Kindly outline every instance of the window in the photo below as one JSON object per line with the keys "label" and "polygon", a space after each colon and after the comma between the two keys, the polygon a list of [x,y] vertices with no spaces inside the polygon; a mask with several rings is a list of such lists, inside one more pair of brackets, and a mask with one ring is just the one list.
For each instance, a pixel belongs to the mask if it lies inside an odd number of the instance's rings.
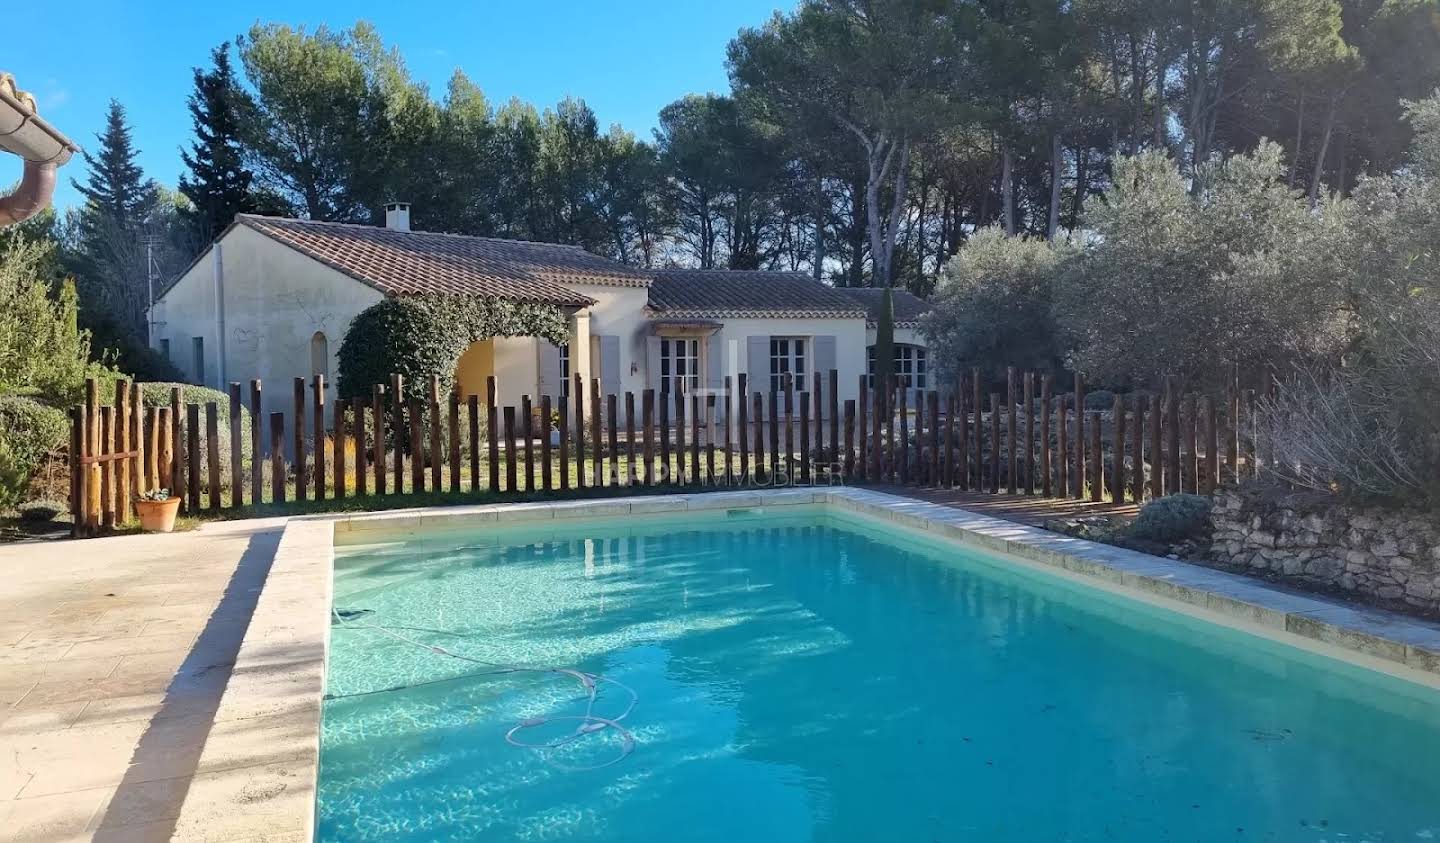
{"label": "window", "polygon": [[660,343],[660,387],[662,394],[675,394],[682,389],[695,390],[699,388],[699,339],[681,338],[661,338]]}
{"label": "window", "polygon": [[572,377],[570,365],[570,345],[568,343],[559,345],[559,360],[560,394],[562,400],[566,398],[570,395],[569,390]]}
{"label": "window", "polygon": [[193,370],[196,384],[205,385],[205,370],[204,341],[203,337],[192,337],[192,344]]}
{"label": "window", "polygon": [[786,338],[772,337],[770,341],[770,359],[771,391],[779,392],[784,390],[784,374],[789,373],[793,376],[794,390],[801,392],[806,390],[805,378],[807,370],[806,355],[806,341],[802,338]]}
{"label": "window", "polygon": [[312,336],[310,345],[311,375],[321,375],[329,383],[329,361],[328,340],[324,333],[317,331]]}
{"label": "window", "polygon": [[[895,372],[906,388],[927,389],[927,349],[919,346],[896,344],[895,349],[896,359]],[[870,386],[874,388],[875,360],[875,347],[871,345],[868,349],[867,372]]]}

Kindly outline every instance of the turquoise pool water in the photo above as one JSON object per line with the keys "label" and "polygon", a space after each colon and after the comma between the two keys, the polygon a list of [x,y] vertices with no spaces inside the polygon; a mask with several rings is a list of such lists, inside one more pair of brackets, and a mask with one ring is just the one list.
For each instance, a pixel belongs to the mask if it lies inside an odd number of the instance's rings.
{"label": "turquoise pool water", "polygon": [[[553,840],[652,841],[1415,841],[1440,837],[1440,692],[1005,563],[954,545],[807,507],[768,512],[522,525],[337,549],[335,608],[321,758],[318,837],[325,841]],[[576,674],[494,671],[518,666],[567,668],[598,678],[589,721],[587,686]],[[511,745],[506,733],[525,723],[517,742],[563,742],[549,753]],[[467,661],[416,646],[435,645]]]}

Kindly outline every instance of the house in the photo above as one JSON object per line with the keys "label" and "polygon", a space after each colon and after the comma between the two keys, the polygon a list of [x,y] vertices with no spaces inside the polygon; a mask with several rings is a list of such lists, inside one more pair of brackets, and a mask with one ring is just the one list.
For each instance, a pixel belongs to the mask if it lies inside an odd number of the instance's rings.
{"label": "house", "polygon": [[[408,205],[393,203],[384,227],[241,215],[157,298],[151,316],[156,348],[194,382],[222,389],[227,382],[261,378],[274,411],[286,408],[292,378],[324,374],[333,398],[337,351],[350,322],[359,312],[389,296],[436,293],[551,304],[568,314],[571,341],[561,347],[535,337],[499,337],[475,343],[457,361],[456,380],[460,393],[485,395],[486,378],[496,377],[498,403],[517,406],[522,395],[568,395],[573,375],[599,379],[604,393],[721,389],[744,373],[751,392],[779,388],[783,373],[792,373],[798,389],[810,390],[816,373],[838,370],[840,400],[857,397],[875,332],[873,323],[878,297],[833,288],[801,273],[756,271],[645,270],[616,263],[573,246],[410,231]],[[897,296],[896,312],[908,320],[896,335],[924,377],[923,341],[913,334],[913,317],[924,308],[919,298]]]}

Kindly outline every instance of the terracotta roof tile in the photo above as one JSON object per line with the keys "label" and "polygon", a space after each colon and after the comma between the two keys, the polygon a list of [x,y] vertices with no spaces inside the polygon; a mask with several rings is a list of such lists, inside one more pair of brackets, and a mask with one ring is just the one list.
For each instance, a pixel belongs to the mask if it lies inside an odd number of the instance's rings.
{"label": "terracotta roof tile", "polygon": [[761,316],[773,318],[832,318],[863,317],[866,313],[861,305],[829,286],[803,273],[770,271],[669,269],[656,271],[649,295],[649,306],[666,317],[689,316]]}
{"label": "terracotta roof tile", "polygon": [[297,250],[389,295],[426,293],[478,296],[570,306],[588,306],[595,301],[567,287],[570,283],[643,287],[649,285],[650,275],[571,246],[425,232],[403,232],[380,227],[245,215],[238,215],[235,221]]}

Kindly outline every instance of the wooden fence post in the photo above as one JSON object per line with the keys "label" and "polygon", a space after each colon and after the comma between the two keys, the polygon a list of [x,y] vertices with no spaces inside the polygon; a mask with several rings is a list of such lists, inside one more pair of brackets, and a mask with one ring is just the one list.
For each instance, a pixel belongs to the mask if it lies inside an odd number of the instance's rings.
{"label": "wooden fence post", "polygon": [[79,537],[83,534],[86,508],[85,503],[85,489],[83,480],[84,438],[84,410],[82,405],[70,409],[68,416],[70,420],[70,432],[67,457],[70,471],[69,480],[69,508],[72,518],[71,537]]}
{"label": "wooden fence post", "polygon": [[209,510],[219,512],[221,501],[221,481],[218,412],[217,402],[211,401],[205,404],[206,428],[206,442],[208,493]]}
{"label": "wooden fence post", "polygon": [[1017,493],[1018,486],[1017,481],[1018,470],[1017,449],[1017,419],[1016,414],[1017,396],[1016,367],[1008,366],[1006,372],[1006,397],[1007,407],[1006,434],[1007,438],[1006,453],[1007,493],[1013,495]]}
{"label": "wooden fence post", "polygon": [[736,378],[737,392],[736,410],[737,414],[736,419],[739,453],[739,483],[748,485],[753,479],[750,473],[750,464],[749,443],[750,439],[748,406],[749,402],[747,373],[739,373]]}
{"label": "wooden fence post", "polygon": [[438,375],[431,374],[429,378],[427,397],[429,453],[430,490],[437,493],[443,491],[443,456],[441,428],[441,407]]}
{"label": "wooden fence post", "polygon": [[[386,417],[384,404],[385,388],[383,384],[373,384],[372,389],[372,415],[374,422],[374,442],[373,461],[375,472],[375,493],[381,496],[387,494],[387,464],[385,448],[387,439],[386,430]],[[401,431],[397,428],[393,434],[397,452],[401,449],[400,442]]]}
{"label": "wooden fence post", "polygon": [[1166,408],[1165,412],[1167,449],[1165,494],[1174,494],[1181,491],[1180,481],[1181,467],[1180,459],[1179,392],[1177,380],[1173,376],[1166,379]]}
{"label": "wooden fence post", "polygon": [[[405,384],[403,375],[392,373],[390,386],[392,418],[392,437],[394,441],[393,465],[394,492],[399,495],[404,493],[405,453],[410,442],[406,417],[407,402],[404,388]],[[412,449],[411,454],[412,462],[419,455]]]}
{"label": "wooden fence post", "polygon": [[973,461],[975,479],[970,488],[979,491],[985,490],[984,477],[984,466],[985,460],[982,442],[983,437],[982,418],[983,409],[981,375],[980,367],[972,367],[972,406],[974,414],[974,438]]}
{"label": "wooden fence post", "polygon": [[175,430],[175,420],[170,407],[162,407],[157,410],[156,422],[158,426],[156,437],[158,444],[158,453],[156,461],[157,479],[157,487],[167,490],[171,496],[180,497],[181,491],[176,484],[178,479],[174,472],[175,459],[174,454]]}
{"label": "wooden fence post", "polygon": [[784,468],[785,486],[793,485],[795,476],[794,463],[794,381],[792,373],[786,372],[782,379],[782,386],[784,394],[784,442],[785,452],[783,464]]}
{"label": "wooden fence post", "polygon": [[559,448],[558,461],[559,488],[562,492],[570,489],[570,475],[571,463],[570,458],[569,407],[566,397],[563,393],[558,402],[556,410],[558,419]]}
{"label": "wooden fence post", "polygon": [[145,436],[143,399],[141,386],[137,381],[130,384],[130,399],[129,406],[130,418],[129,427],[130,449],[134,455],[129,459],[131,464],[130,477],[130,496],[132,510],[135,502],[147,489],[144,471],[145,456],[149,453]]}
{"label": "wooden fence post", "polygon": [[521,414],[520,423],[521,438],[523,442],[523,465],[524,473],[522,487],[526,494],[535,490],[533,441],[534,437],[533,420],[534,416],[531,395],[522,395],[520,410]]}
{"label": "wooden fence post", "polygon": [[[480,426],[480,411],[479,398],[477,394],[471,393],[466,398],[469,460],[469,474],[470,492],[475,493],[481,491],[480,460],[481,445]],[[569,468],[562,466],[562,477]]]}
{"label": "wooden fence post", "polygon": [[[419,494],[425,492],[425,452],[422,433],[423,411],[421,401],[418,397],[409,396],[408,402],[409,406],[408,420],[409,432],[411,494]],[[397,477],[397,492],[399,484]]]}
{"label": "wooden fence post", "polygon": [[[121,379],[115,383],[116,388],[112,434],[114,438],[113,454],[127,452],[129,420],[128,401],[129,390],[128,381]],[[121,458],[114,461],[114,500],[116,524],[122,524],[128,520],[130,501],[129,497],[130,481],[130,461],[126,458]]]}
{"label": "wooden fence post", "polygon": [[188,470],[187,483],[188,500],[187,505],[189,512],[198,513],[201,508],[201,474],[200,437],[200,422],[201,404],[191,403],[186,406],[186,466]]}
{"label": "wooden fence post", "polygon": [[899,456],[898,479],[901,484],[908,484],[911,480],[909,453],[910,447],[908,405],[909,385],[904,379],[897,378],[899,417]]}
{"label": "wooden fence post", "polygon": [[[113,527],[115,523],[113,465],[109,460],[103,460],[98,463],[100,467],[100,475],[98,484],[99,494],[99,504],[97,508],[101,527]],[[111,453],[113,445],[113,406],[101,406],[99,410],[99,436],[95,456],[104,457]]]}
{"label": "wooden fence post", "polygon": [[1081,499],[1085,497],[1087,480],[1086,473],[1086,456],[1087,440],[1085,430],[1085,385],[1083,375],[1077,371],[1075,377],[1074,401],[1075,405],[1075,424],[1074,459],[1075,463],[1074,478],[1074,498]]}
{"label": "wooden fence post", "polygon": [[592,473],[593,485],[597,488],[603,486],[602,427],[602,414],[600,384],[599,380],[592,378],[591,383],[591,415],[592,437],[595,453],[592,463]]}
{"label": "wooden fence post", "polygon": [[846,399],[844,403],[844,429],[843,480],[847,482],[854,475],[855,467],[855,419],[856,403],[855,399]]}
{"label": "wooden fence post", "polygon": [[754,477],[757,481],[762,478],[768,479],[765,462],[766,454],[764,428],[764,400],[761,392],[757,391],[753,393],[753,401],[754,415],[753,419],[754,429],[755,460],[754,465]]}
{"label": "wooden fence post", "polygon": [[[573,376],[572,392],[573,402],[574,452],[577,489],[584,489],[586,484],[584,431],[585,427],[584,402],[585,391],[582,377],[578,373]],[[598,440],[594,445],[598,449],[599,445]]]}
{"label": "wooden fence post", "polygon": [[776,478],[783,472],[780,449],[779,426],[779,393],[774,389],[775,385],[772,381],[771,386],[769,408],[770,415],[769,420],[770,459],[769,482],[771,486],[776,485]]}
{"label": "wooden fence post", "polygon": [[706,470],[708,477],[708,482],[712,485],[716,484],[715,460],[716,396],[711,392],[705,396],[705,412],[704,427],[706,440],[705,445],[705,454]]}
{"label": "wooden fence post", "polygon": [[1116,394],[1111,411],[1113,418],[1112,451],[1113,466],[1110,478],[1112,501],[1117,504],[1123,504],[1125,500],[1126,473],[1124,469],[1126,410],[1123,395]]}
{"label": "wooden fence post", "polygon": [[1143,425],[1148,402],[1147,396],[1138,393],[1135,397],[1134,417],[1131,426],[1132,449],[1133,455],[1131,494],[1134,502],[1138,505],[1144,502],[1146,468],[1144,457],[1144,440]]}
{"label": "wooden fence post", "polygon": [[285,503],[286,493],[284,453],[285,420],[283,412],[271,412],[270,417],[271,451],[271,495],[273,503]]}
{"label": "wooden fence post", "polygon": [[658,426],[660,461],[660,466],[657,482],[668,485],[673,483],[675,479],[671,462],[671,415],[670,410],[672,401],[670,393],[662,389],[657,395],[658,407]]}
{"label": "wooden fence post", "polygon": [[928,482],[933,486],[942,486],[941,478],[941,464],[940,460],[941,452],[939,397],[938,391],[931,390],[926,393],[929,411],[930,457]]}
{"label": "wooden fence post", "polygon": [[493,493],[500,492],[500,473],[499,444],[500,428],[498,414],[496,378],[492,375],[486,378],[487,426],[487,441],[489,490]]}
{"label": "wooden fence post", "polygon": [[244,506],[244,477],[242,451],[242,428],[241,423],[242,383],[232,381],[229,385],[229,431],[231,468],[230,472],[231,494],[231,508]]}
{"label": "wooden fence post", "polygon": [[800,441],[799,468],[800,482],[807,484],[811,481],[809,455],[811,451],[810,432],[810,414],[809,410],[810,394],[802,391],[799,395],[799,437]]}
{"label": "wooden fence post", "polygon": [[[461,491],[462,459],[460,439],[460,426],[461,406],[459,388],[457,384],[449,394],[447,427],[448,441],[448,466],[449,492],[456,493]],[[545,415],[548,426],[548,406]],[[549,442],[548,435],[545,441]]]}
{"label": "wooden fence post", "polygon": [[1052,374],[1042,374],[1039,412],[1040,416],[1040,458],[1041,494],[1048,499],[1052,495],[1051,438]]}
{"label": "wooden fence post", "polygon": [[[812,470],[818,475],[822,465],[827,463],[826,451],[824,441],[824,415],[823,388],[818,371],[814,376],[814,392],[812,393],[813,403],[812,413],[814,426],[814,451],[815,457]],[[831,448],[835,450],[838,444],[832,436],[831,443]],[[813,462],[807,454],[806,463]]]}
{"label": "wooden fence post", "polygon": [[[160,483],[159,461],[161,449],[160,436],[159,413],[156,407],[145,408],[145,418],[143,424],[146,440],[145,452],[144,483],[144,491],[154,491],[161,488]],[[79,477],[78,468],[71,478]],[[78,445],[74,451],[78,453]]]}
{"label": "wooden fence post", "polygon": [[262,427],[262,383],[260,379],[252,379],[249,383],[250,410],[251,476],[250,504],[257,507],[262,503],[263,491],[263,474],[264,458]]}
{"label": "wooden fence post", "polygon": [[655,486],[654,445],[654,425],[655,393],[654,389],[646,388],[642,392],[643,457],[644,463],[643,482],[646,487]]}
{"label": "wooden fence post", "polygon": [[955,391],[949,390],[946,397],[945,428],[944,434],[945,440],[945,451],[943,472],[941,484],[944,488],[951,488],[956,484],[957,471],[955,459],[957,397]]}
{"label": "wooden fence post", "polygon": [[345,498],[347,493],[346,484],[346,446],[347,436],[345,430],[345,401],[337,399],[333,411],[333,434],[332,441],[333,463],[333,498],[340,501]]}
{"label": "wooden fence post", "polygon": [[1000,428],[999,424],[1001,393],[992,391],[990,397],[991,418],[990,423],[990,487],[989,491],[993,494],[998,494],[1000,489]]}
{"label": "wooden fence post", "polygon": [[505,491],[512,494],[517,491],[516,460],[515,447],[515,407],[507,405],[503,409],[503,421],[505,448]]}
{"label": "wooden fence post", "polygon": [[703,482],[700,461],[701,433],[701,408],[699,396],[692,392],[690,406],[691,437],[690,444],[690,467],[689,476],[692,482],[697,483]]}
{"label": "wooden fence post", "polygon": [[1158,392],[1151,404],[1149,423],[1150,479],[1150,495],[1152,499],[1158,499],[1164,495],[1164,456],[1162,444],[1162,417],[1164,410],[1164,399]]}
{"label": "wooden fence post", "polygon": [[312,379],[313,430],[314,494],[315,501],[323,501],[326,497],[325,417],[325,377],[321,374],[315,374]]}
{"label": "wooden fence post", "polygon": [[1056,475],[1055,496],[1062,499],[1070,497],[1069,435],[1068,398],[1062,394],[1055,397],[1056,427],[1056,456],[1055,469]]}
{"label": "wooden fence post", "polygon": [[858,440],[858,446],[856,458],[856,480],[865,481],[869,475],[870,457],[869,438],[868,433],[869,427],[867,421],[870,417],[869,406],[870,386],[865,375],[860,375],[859,380],[856,427],[856,432]]}
{"label": "wooden fence post", "polygon": [[1238,483],[1240,479],[1239,456],[1240,420],[1239,404],[1240,398],[1238,364],[1232,368],[1230,381],[1228,388],[1228,430],[1226,434],[1227,456],[1229,480],[1233,483]]}
{"label": "wooden fence post", "polygon": [[618,405],[618,395],[611,393],[606,396],[606,423],[608,452],[607,479],[608,485],[615,486],[620,484],[620,453],[618,447],[618,430],[619,426]]}
{"label": "wooden fence post", "polygon": [[1103,455],[1101,445],[1102,440],[1099,411],[1089,411],[1090,449],[1091,465],[1089,473],[1089,497],[1092,502],[1101,502],[1103,498],[1104,479],[1103,472]]}
{"label": "wooden fence post", "polygon": [[1035,461],[1034,450],[1035,446],[1034,401],[1034,372],[1027,370],[1023,377],[1023,443],[1024,447],[1023,462],[1024,490],[1026,495],[1034,495],[1036,487],[1035,480]]}
{"label": "wooden fence post", "polygon": [[962,491],[972,489],[971,476],[971,439],[968,400],[963,372],[957,378],[955,389],[955,400],[953,405],[958,416],[958,463],[955,482]]}
{"label": "wooden fence post", "polygon": [[355,460],[356,492],[357,496],[368,496],[367,436],[365,419],[367,404],[366,399],[360,395],[355,395],[351,401],[353,420],[352,434],[355,445]]}
{"label": "wooden fence post", "polygon": [[306,501],[308,480],[306,465],[307,459],[305,441],[306,394],[306,383],[304,377],[295,377],[293,385],[293,443],[294,453],[293,464],[295,468],[295,499],[299,502]]}
{"label": "wooden fence post", "polygon": [[1219,445],[1216,403],[1211,395],[1205,395],[1204,400],[1204,412],[1206,447],[1206,461],[1205,482],[1202,493],[1209,495],[1214,491],[1219,482]]}
{"label": "wooden fence post", "polygon": [[626,486],[632,486],[636,485],[641,481],[642,473],[639,469],[636,453],[636,408],[634,392],[628,389],[625,393],[626,455]]}
{"label": "wooden fence post", "polygon": [[683,386],[677,385],[677,389],[673,394],[675,422],[675,436],[674,449],[675,463],[674,482],[678,482],[683,485],[687,481],[685,466],[686,459],[685,438],[686,416]]}
{"label": "wooden fence post", "polygon": [[[552,465],[551,422],[552,406],[550,394],[541,395],[541,407],[540,411],[541,421],[541,486],[544,492],[549,492],[553,490]],[[458,472],[456,470],[454,480],[455,487],[458,491]],[[456,450],[456,460],[458,463],[458,450]]]}
{"label": "wooden fence post", "polygon": [[[183,414],[188,412],[182,405],[182,391],[180,387],[172,387],[170,398],[170,433],[171,475],[173,484],[170,488],[172,495],[183,499],[187,488],[187,479],[185,461],[186,450],[184,436]],[[91,425],[98,424],[98,417],[91,415]],[[95,452],[95,440],[92,436],[91,453]]]}

